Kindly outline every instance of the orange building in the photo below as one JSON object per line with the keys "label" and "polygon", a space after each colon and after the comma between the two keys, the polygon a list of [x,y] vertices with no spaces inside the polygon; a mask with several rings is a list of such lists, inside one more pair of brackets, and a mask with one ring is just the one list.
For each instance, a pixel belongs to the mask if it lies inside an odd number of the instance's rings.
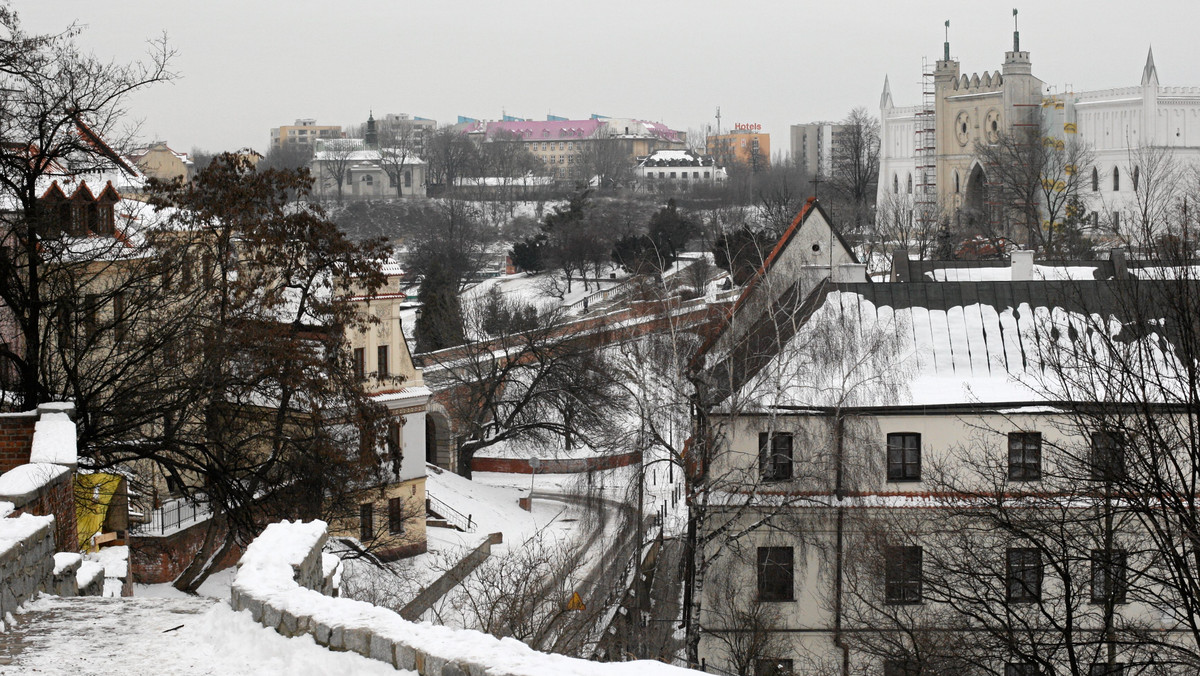
{"label": "orange building", "polygon": [[732,133],[707,137],[707,153],[716,158],[718,164],[724,166],[741,165],[757,171],[770,167],[770,135],[761,131],[761,125],[754,123],[738,123]]}

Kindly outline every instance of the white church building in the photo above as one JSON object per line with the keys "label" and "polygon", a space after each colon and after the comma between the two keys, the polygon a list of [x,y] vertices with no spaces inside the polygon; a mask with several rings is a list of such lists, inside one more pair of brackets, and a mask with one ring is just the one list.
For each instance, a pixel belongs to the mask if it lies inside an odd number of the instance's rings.
{"label": "white church building", "polygon": [[1136,86],[1080,92],[1051,93],[1045,83],[1033,75],[1029,52],[1019,49],[1019,34],[1014,31],[1014,43],[998,72],[967,75],[959,72],[959,62],[950,56],[949,41],[945,43],[943,57],[926,76],[920,105],[895,106],[886,76],[880,102],[881,140],[878,204],[884,204],[891,194],[935,205],[949,215],[970,203],[972,192],[987,182],[986,170],[975,156],[975,142],[994,142],[999,134],[1033,119],[1031,114],[1040,113],[1047,135],[1083,140],[1092,153],[1094,169],[1084,182],[1082,197],[1097,221],[1119,229],[1122,213],[1132,209],[1144,148],[1169,148],[1176,161],[1200,167],[1200,87],[1161,86],[1151,50]]}

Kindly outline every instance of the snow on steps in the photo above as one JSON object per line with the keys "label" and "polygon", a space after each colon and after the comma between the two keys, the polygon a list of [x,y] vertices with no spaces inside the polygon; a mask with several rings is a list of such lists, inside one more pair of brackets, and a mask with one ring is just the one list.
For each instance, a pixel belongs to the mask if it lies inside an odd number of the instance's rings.
{"label": "snow on steps", "polygon": [[317,643],[333,650],[350,651],[428,676],[551,676],[675,676],[696,672],[652,661],[600,663],[539,652],[512,638],[499,639],[479,632],[410,622],[391,611],[363,602],[327,596],[319,590],[332,591],[328,570],[323,570],[321,551],[328,536],[325,522],[317,521],[306,523],[285,521],[270,525],[247,547],[230,591],[234,610],[249,610],[254,620],[287,636],[311,634]]}

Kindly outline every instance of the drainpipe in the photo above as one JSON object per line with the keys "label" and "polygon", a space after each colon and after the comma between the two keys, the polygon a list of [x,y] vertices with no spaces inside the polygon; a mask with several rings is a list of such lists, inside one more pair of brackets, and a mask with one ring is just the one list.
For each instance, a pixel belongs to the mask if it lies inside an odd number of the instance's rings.
{"label": "drainpipe", "polygon": [[845,509],[841,503],[845,496],[844,473],[844,418],[839,409],[835,412],[835,459],[836,465],[835,496],[838,503],[836,509],[835,577],[834,601],[835,605],[834,632],[834,644],[842,650],[842,676],[849,676],[849,648],[843,639],[843,606],[842,602],[844,573],[844,525]]}

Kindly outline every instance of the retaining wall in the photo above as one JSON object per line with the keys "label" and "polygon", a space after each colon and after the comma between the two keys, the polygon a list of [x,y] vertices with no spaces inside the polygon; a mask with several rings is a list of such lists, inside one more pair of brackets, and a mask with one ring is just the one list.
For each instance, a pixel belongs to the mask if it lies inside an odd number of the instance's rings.
{"label": "retaining wall", "polygon": [[593,676],[680,676],[699,673],[653,661],[600,663],[539,652],[512,638],[500,639],[479,632],[410,622],[393,612],[368,603],[328,596],[332,591],[337,566],[328,566],[321,553],[327,537],[326,525],[319,521],[306,523],[285,521],[269,525],[246,549],[231,589],[231,602],[234,610],[249,610],[254,620],[287,636],[311,634],[316,642],[333,650],[352,651],[425,676]]}
{"label": "retaining wall", "polygon": [[[634,465],[641,461],[641,453],[636,451],[621,454],[569,459],[541,459],[536,473],[540,474],[571,473],[584,473]],[[530,459],[474,457],[471,462],[472,472],[488,472],[534,474]]]}
{"label": "retaining wall", "polygon": [[6,472],[18,466],[29,462],[35,423],[38,417],[36,410],[27,412],[0,414],[0,473]]}
{"label": "retaining wall", "polygon": [[400,610],[401,617],[414,622],[428,610],[441,598],[470,574],[490,556],[492,545],[503,543],[503,533],[490,533],[486,540],[431,584]]}
{"label": "retaining wall", "polygon": [[0,519],[0,618],[4,617],[40,591],[52,591],[55,563],[54,520],[53,516],[24,515]]}
{"label": "retaining wall", "polygon": [[[128,537],[130,552],[129,562],[133,581],[140,584],[160,584],[174,581],[191,562],[200,550],[210,525],[209,520],[204,520],[179,531],[166,535],[132,535]],[[222,570],[237,563],[243,551],[241,546],[235,544],[227,554],[217,562],[216,570]]]}

